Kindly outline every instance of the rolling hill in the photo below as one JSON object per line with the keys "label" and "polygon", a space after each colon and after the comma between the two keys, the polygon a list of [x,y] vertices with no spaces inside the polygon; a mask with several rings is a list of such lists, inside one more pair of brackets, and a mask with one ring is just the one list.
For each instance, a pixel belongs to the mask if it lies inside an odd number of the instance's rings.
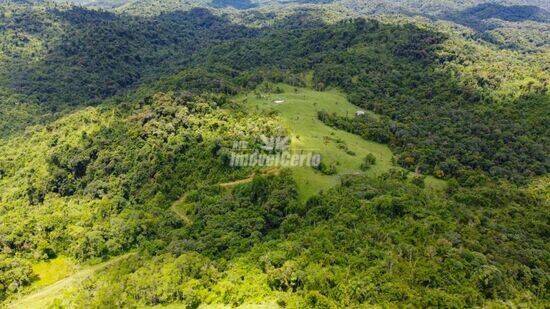
{"label": "rolling hill", "polygon": [[279,1],[128,1],[3,1],[0,6],[0,304],[16,308],[280,307],[291,308],[417,307],[548,307],[550,294],[550,175],[550,57],[547,4],[543,1]]}

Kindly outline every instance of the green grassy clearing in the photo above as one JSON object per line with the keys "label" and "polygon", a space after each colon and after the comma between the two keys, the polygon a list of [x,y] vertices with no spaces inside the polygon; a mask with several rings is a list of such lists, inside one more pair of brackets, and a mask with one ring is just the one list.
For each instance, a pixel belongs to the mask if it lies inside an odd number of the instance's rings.
{"label": "green grassy clearing", "polygon": [[[326,175],[309,167],[294,168],[293,173],[298,184],[301,200],[304,201],[321,191],[326,190],[338,184],[341,175],[355,173],[365,173],[360,170],[360,165],[367,154],[372,153],[376,158],[376,164],[369,169],[365,174],[375,176],[387,171],[393,167],[391,160],[393,156],[392,151],[385,145],[366,140],[356,135],[340,130],[334,129],[326,125],[317,118],[317,112],[324,111],[350,117],[354,117],[359,108],[348,102],[344,95],[336,90],[332,90],[321,92],[304,88],[298,88],[282,84],[276,84],[283,93],[267,93],[255,91],[235,97],[235,101],[244,105],[247,109],[257,112],[268,112],[275,111],[283,124],[290,132],[292,150],[314,151],[320,153],[325,164],[334,164],[338,173],[334,175]],[[444,182],[428,176],[426,183],[429,187],[440,188],[444,186]]]}
{"label": "green grassy clearing", "polygon": [[65,257],[60,256],[60,257],[46,261],[39,262],[32,265],[33,273],[38,276],[38,280],[32,284],[31,289],[35,289],[52,284],[70,275],[75,272],[79,268],[76,264],[72,259]]}
{"label": "green grassy clearing", "polygon": [[[51,306],[55,300],[62,297],[68,290],[78,288],[85,279],[91,277],[97,272],[102,270],[133,254],[128,252],[127,254],[112,258],[105,262],[89,266],[78,267],[72,260],[63,257],[40,263],[33,265],[33,270],[35,269],[38,275],[43,277],[33,285],[34,290],[27,294],[19,295],[19,298],[13,299],[11,303],[6,306],[9,308],[47,308]],[[60,269],[55,268],[60,266]]]}

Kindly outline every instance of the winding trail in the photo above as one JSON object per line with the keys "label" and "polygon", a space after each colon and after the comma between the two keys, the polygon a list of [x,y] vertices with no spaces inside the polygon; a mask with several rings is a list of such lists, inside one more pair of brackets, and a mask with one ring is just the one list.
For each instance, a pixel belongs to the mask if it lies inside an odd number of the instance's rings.
{"label": "winding trail", "polygon": [[[252,182],[254,178],[258,175],[266,176],[269,175],[279,175],[280,171],[278,168],[269,168],[257,173],[255,173],[246,178],[229,182],[223,183],[219,183],[218,185],[225,189],[229,189],[239,185],[248,183]],[[170,208],[170,210],[176,214],[186,225],[192,225],[192,220],[180,209],[181,205],[185,204],[185,199],[186,201],[187,194],[183,194],[178,200],[174,202]]]}
{"label": "winding trail", "polygon": [[[244,179],[234,181],[225,183],[220,183],[219,185],[224,188],[230,188],[234,187],[238,185],[249,183],[257,176],[257,174],[253,174],[248,177]],[[278,168],[269,168],[259,173],[259,175],[263,176],[270,175],[278,175],[280,171]]]}
{"label": "winding trail", "polygon": [[178,204],[185,200],[186,195],[185,195],[181,198],[171,206],[170,210],[176,214],[186,225],[191,225],[192,223],[192,222],[187,215],[182,212],[177,206]]}

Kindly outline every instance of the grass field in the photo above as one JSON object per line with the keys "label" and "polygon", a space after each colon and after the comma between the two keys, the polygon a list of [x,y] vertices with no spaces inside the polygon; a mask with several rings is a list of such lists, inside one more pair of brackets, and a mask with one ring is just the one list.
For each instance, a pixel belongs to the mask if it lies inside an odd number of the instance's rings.
{"label": "grass field", "polygon": [[38,276],[38,280],[32,284],[31,289],[35,289],[52,284],[70,275],[75,272],[78,268],[76,264],[72,259],[65,257],[57,257],[57,258],[46,261],[39,262],[33,265],[33,273]]}
{"label": "grass field", "polygon": [[[390,149],[385,145],[365,140],[359,136],[340,130],[334,129],[326,125],[317,118],[317,112],[324,111],[350,117],[354,117],[359,108],[348,102],[344,95],[335,90],[321,92],[305,88],[298,88],[282,84],[275,85],[282,91],[282,93],[264,92],[255,91],[235,97],[235,101],[252,111],[259,112],[268,112],[275,111],[283,124],[291,133],[291,148],[295,151],[301,150],[319,152],[322,157],[322,162],[329,165],[334,163],[338,173],[334,175],[325,175],[315,169],[308,167],[295,168],[293,172],[299,187],[300,197],[303,202],[320,191],[329,189],[339,183],[341,175],[353,173],[364,173],[360,169],[361,164],[366,155],[370,153],[376,157],[376,164],[365,173],[373,176],[387,171],[393,167],[391,162],[393,155]],[[440,188],[444,186],[444,182],[428,177],[426,182],[429,187]]]}
{"label": "grass field", "polygon": [[[78,288],[81,283],[87,278],[91,277],[97,272],[102,270],[133,254],[134,253],[128,253],[124,255],[112,258],[108,261],[90,266],[77,267],[72,261],[66,258],[59,258],[46,262],[34,265],[32,270],[36,270],[38,275],[43,277],[33,285],[33,290],[27,294],[21,295],[18,299],[14,299],[11,303],[7,305],[7,308],[49,308],[56,299],[63,297],[68,290]],[[55,274],[57,269],[60,274]],[[55,268],[60,266],[60,269]]]}

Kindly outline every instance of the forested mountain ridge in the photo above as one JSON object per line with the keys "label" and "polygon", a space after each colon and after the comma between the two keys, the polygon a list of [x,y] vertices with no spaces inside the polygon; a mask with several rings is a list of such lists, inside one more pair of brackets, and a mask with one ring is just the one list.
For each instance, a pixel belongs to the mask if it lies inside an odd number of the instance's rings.
{"label": "forested mountain ridge", "polygon": [[[340,0],[222,0],[227,5],[235,4],[234,6],[238,8],[238,3],[248,3],[252,7],[248,6],[240,7],[245,9],[278,4],[284,5],[301,4],[331,4],[335,2],[343,2],[357,5],[361,5],[366,8],[371,7],[382,7],[393,8],[400,7],[408,9],[410,11],[421,11],[436,14],[443,10],[447,11],[456,10],[483,4],[495,4],[509,6],[517,5],[526,6],[535,6],[546,10],[550,10],[550,6],[545,0],[506,0],[494,1],[480,0],[458,1],[419,0],[399,0],[390,2],[382,0],[371,1],[351,0],[342,1]],[[142,5],[152,1],[145,0],[141,1],[125,0],[59,0],[60,3],[72,3],[85,6],[114,7],[122,6],[126,4],[131,4]],[[196,1],[203,5],[214,2],[209,0]],[[192,1],[179,1],[183,4],[190,4]],[[170,0],[166,3],[172,2]]]}
{"label": "forested mountain ridge", "polygon": [[[218,42],[253,35],[254,31],[238,25],[233,25],[227,28],[231,23],[229,19],[218,17],[207,11],[196,9],[186,13],[177,11],[152,17],[130,17],[95,11],[85,11],[76,7],[44,5],[16,4],[10,6],[10,2],[2,7],[3,13],[2,28],[4,33],[3,54],[2,87],[4,91],[26,94],[39,94],[31,100],[42,106],[53,99],[58,107],[62,103],[73,105],[79,105],[91,100],[100,100],[109,96],[140,81],[157,77],[163,74],[174,73],[183,68],[192,53]],[[541,47],[548,46],[548,42],[541,41],[537,38],[534,43]],[[496,42],[500,33],[485,38]],[[516,42],[504,43],[518,45]],[[473,38],[480,37],[476,33]]]}
{"label": "forested mountain ridge", "polygon": [[71,107],[93,104],[144,81],[157,78],[163,74],[174,73],[183,68],[192,53],[217,42],[242,36],[254,35],[254,31],[238,25],[234,25],[204,9],[195,9],[188,12],[177,11],[150,18],[123,16],[71,6],[61,6],[48,3],[34,4],[9,2],[1,6],[0,23],[2,50],[0,76],[0,89],[4,95],[4,101],[0,107],[4,112],[0,115],[3,120],[0,127],[3,134],[8,134],[24,125],[42,121],[38,114],[47,115],[59,112]]}
{"label": "forested mountain ridge", "polygon": [[[482,2],[388,1],[135,1],[81,1],[94,9],[43,1],[11,1],[0,4],[0,251],[0,300],[19,307],[18,299],[89,265],[120,256],[60,294],[47,295],[47,302],[33,305],[74,308],[136,307],[166,305],[194,307],[205,305],[328,308],[371,306],[458,307],[522,306],[547,308],[550,288],[549,245],[550,49],[539,32],[546,24],[537,10],[519,17],[537,20],[517,21],[514,5],[542,5],[536,1],[506,2],[486,6]],[[302,145],[318,149],[331,148],[336,158],[298,177],[295,169],[236,168],[228,163],[237,145],[246,144],[251,151],[265,153],[265,137],[291,137],[290,150]],[[493,40],[503,26],[523,31],[512,40]],[[453,22],[457,12],[476,11],[475,24]],[[336,180],[304,195],[304,183],[311,188],[329,176]],[[341,135],[367,140],[361,148],[351,147]],[[304,135],[291,131],[298,126],[314,131]],[[376,6],[384,16],[364,16]],[[405,15],[388,17],[387,7]],[[299,103],[307,102],[310,114],[304,114]]]}
{"label": "forested mountain ridge", "polygon": [[492,4],[483,4],[465,10],[461,13],[465,16],[461,18],[468,18],[468,17],[482,20],[494,18],[509,21],[523,21],[528,20],[546,23],[550,22],[550,13],[536,6],[507,6]]}
{"label": "forested mountain ridge", "polygon": [[[62,44],[50,46],[43,53],[29,56],[40,60],[24,64],[17,53],[7,60],[6,88],[37,101],[42,109],[56,111],[66,105],[86,105],[141,83],[172,74],[187,67],[196,67],[204,71],[183,71],[184,80],[174,83],[180,77],[176,74],[169,85],[191,89],[190,79],[200,78],[195,90],[220,91],[233,94],[244,88],[251,88],[264,78],[272,79],[261,72],[279,72],[290,80],[292,75],[313,70],[313,79],[319,90],[332,85],[344,89],[352,102],[387,116],[387,120],[359,133],[380,142],[392,144],[400,155],[398,162],[403,166],[443,177],[459,175],[464,167],[482,170],[492,175],[520,181],[528,176],[545,174],[548,169],[546,131],[548,78],[545,68],[548,64],[547,52],[524,56],[474,45],[458,37],[409,26],[386,26],[378,22],[341,22],[335,25],[307,21],[308,14],[297,30],[292,17],[269,27],[254,29],[234,24],[203,9],[163,14],[153,18],[121,17],[114,14],[70,7],[64,10],[52,9],[46,15],[68,27],[60,34],[43,24],[30,25],[25,23],[28,32],[59,34]],[[16,11],[6,22],[6,31],[20,31],[12,22],[29,13],[24,7],[19,18]],[[482,54],[501,59],[501,63],[483,63]],[[433,126],[448,128],[445,132],[433,132]],[[516,60],[531,61],[529,70]],[[206,82],[209,78],[224,80],[223,84]],[[477,141],[483,141],[485,145],[481,149]],[[472,122],[480,127],[472,130]],[[41,11],[31,9],[30,15]]]}
{"label": "forested mountain ridge", "polygon": [[5,33],[16,32],[24,37],[14,38],[14,42],[6,42],[8,49],[11,44],[29,46],[30,40],[35,39],[41,48],[28,55],[21,55],[16,52],[6,55],[6,84],[15,91],[26,94],[43,94],[36,99],[45,104],[54,101],[58,105],[64,103],[78,105],[90,100],[98,100],[111,96],[121,89],[133,85],[143,77],[177,71],[193,52],[205,48],[210,44],[254,33],[244,27],[230,24],[206,10],[196,9],[186,12],[177,12],[161,15],[153,19],[121,16],[111,13],[101,12],[74,7],[55,7],[15,6],[14,10],[6,12],[9,16],[2,21]]}
{"label": "forested mountain ridge", "polygon": [[187,10],[198,6],[214,8],[220,10],[220,14],[228,13],[245,22],[249,23],[259,16],[258,12],[267,14],[272,18],[282,11],[299,10],[305,8],[323,11],[328,19],[338,19],[342,16],[347,17],[380,16],[407,16],[413,18],[421,17],[434,21],[447,21],[475,29],[477,39],[493,43],[503,48],[532,51],[549,45],[548,36],[544,34],[549,31],[548,14],[550,7],[547,1],[428,1],[424,0],[414,1],[389,1],[383,0],[371,1],[353,0],[319,1],[246,1],[246,5],[238,1],[224,1],[223,3],[203,1],[170,1],[159,2],[149,1],[135,1],[116,8],[116,12],[138,15],[154,15],[179,9]]}

